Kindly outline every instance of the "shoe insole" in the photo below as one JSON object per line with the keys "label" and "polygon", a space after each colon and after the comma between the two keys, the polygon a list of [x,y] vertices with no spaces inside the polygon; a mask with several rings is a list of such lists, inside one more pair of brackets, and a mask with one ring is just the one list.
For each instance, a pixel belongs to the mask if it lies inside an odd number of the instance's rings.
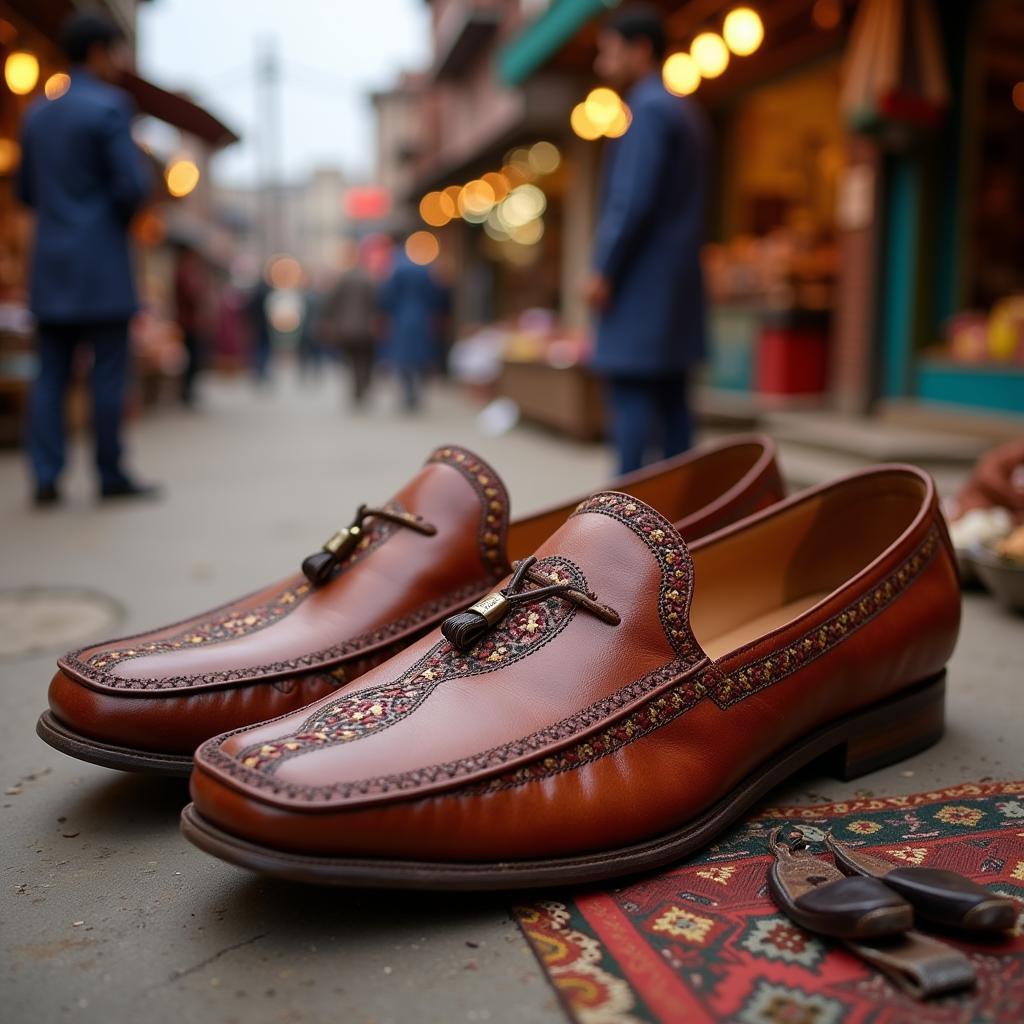
{"label": "shoe insole", "polygon": [[754,617],[735,627],[711,637],[697,637],[703,649],[711,659],[717,659],[786,624],[816,604],[828,595],[829,591],[825,590],[806,595]]}

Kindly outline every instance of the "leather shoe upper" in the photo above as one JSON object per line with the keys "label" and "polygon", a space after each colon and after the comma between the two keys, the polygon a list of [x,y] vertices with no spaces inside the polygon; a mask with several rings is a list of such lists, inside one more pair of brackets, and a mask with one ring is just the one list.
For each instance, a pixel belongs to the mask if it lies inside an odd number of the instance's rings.
{"label": "leather shoe upper", "polygon": [[699,816],[771,756],[822,726],[887,698],[942,671],[956,641],[960,608],[957,572],[930,478],[911,467],[881,467],[805,493],[694,543],[690,549],[665,517],[629,494],[601,493],[587,500],[536,552],[538,578],[569,585],[615,613],[617,624],[558,593],[516,604],[469,651],[459,651],[437,630],[361,679],[300,712],[214,738],[197,750],[191,789],[198,813],[229,833],[283,850],[344,856],[480,862],[540,858],[611,849],[663,834]]}
{"label": "leather shoe upper", "polygon": [[[510,524],[508,494],[498,474],[479,457],[460,447],[448,446],[435,450],[421,471],[385,506],[398,521],[369,517],[359,539],[323,585],[315,586],[299,573],[213,611],[130,638],[93,645],[62,657],[49,691],[50,707],[58,719],[85,736],[130,748],[188,754],[207,737],[299,708],[341,687],[413,642],[448,616],[487,592],[509,569],[510,561],[529,552],[568,517],[573,505],[560,506]],[[744,437],[672,460],[622,480],[619,484],[657,501],[689,536],[697,536],[780,498],[781,484],[771,443],[760,437]],[[428,532],[402,526],[403,517],[430,528]]]}

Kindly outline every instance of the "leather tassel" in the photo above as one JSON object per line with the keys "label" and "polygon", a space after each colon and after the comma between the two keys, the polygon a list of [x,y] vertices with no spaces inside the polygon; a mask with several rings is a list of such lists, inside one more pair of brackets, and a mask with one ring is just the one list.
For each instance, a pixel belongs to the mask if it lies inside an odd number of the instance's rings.
{"label": "leather tassel", "polygon": [[321,550],[305,558],[302,563],[302,572],[313,586],[320,586],[327,582],[331,576],[337,563],[337,559],[335,555],[325,550]]}
{"label": "leather tassel", "polygon": [[[353,550],[363,535],[361,527],[357,522],[353,525],[336,533],[325,543],[321,551],[307,557],[302,564],[302,571],[311,584],[318,586],[325,584],[331,577],[336,566],[342,562]],[[360,511],[360,518],[364,514]]]}
{"label": "leather tassel", "polygon": [[510,608],[510,599],[501,592],[496,591],[486,596],[464,611],[450,616],[442,623],[441,630],[442,634],[456,649],[465,652],[481,639],[488,630],[502,620]]}
{"label": "leather tassel", "polygon": [[444,620],[441,626],[442,635],[448,640],[451,645],[459,651],[466,652],[471,648],[486,634],[490,627],[486,618],[480,613],[468,610],[453,615]]}

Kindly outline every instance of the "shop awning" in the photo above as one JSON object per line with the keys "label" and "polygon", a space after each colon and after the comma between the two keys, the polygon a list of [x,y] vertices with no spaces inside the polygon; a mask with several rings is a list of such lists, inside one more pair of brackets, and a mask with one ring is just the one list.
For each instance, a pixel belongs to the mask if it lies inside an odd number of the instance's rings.
{"label": "shop awning", "polygon": [[142,113],[150,115],[202,140],[215,149],[222,148],[240,140],[239,136],[208,111],[184,96],[164,89],[134,73],[126,72],[121,81],[122,87],[131,94]]}
{"label": "shop awning", "polygon": [[520,84],[554,55],[577,31],[589,19],[608,10],[609,4],[604,0],[553,0],[548,9],[528,26],[523,32],[504,47],[498,57],[499,76],[504,83],[512,86]]}
{"label": "shop awning", "polygon": [[489,43],[500,27],[499,13],[494,7],[470,3],[451,6],[444,11],[437,29],[437,60],[435,66],[435,77],[439,79],[455,79],[462,75],[472,64],[475,58]]}

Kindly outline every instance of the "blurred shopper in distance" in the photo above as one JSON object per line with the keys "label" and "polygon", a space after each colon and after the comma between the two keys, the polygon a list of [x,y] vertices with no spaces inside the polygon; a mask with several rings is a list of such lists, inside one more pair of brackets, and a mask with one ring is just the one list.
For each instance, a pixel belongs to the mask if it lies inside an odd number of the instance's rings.
{"label": "blurred shopper in distance", "polygon": [[35,502],[41,505],[59,501],[58,480],[65,463],[64,403],[72,373],[75,351],[83,341],[91,346],[93,420],[101,496],[150,496],[156,491],[133,480],[122,465],[121,433],[129,360],[129,321],[138,309],[128,234],[129,222],[151,191],[151,176],[130,132],[133,109],[127,96],[114,85],[128,54],[119,28],[102,16],[82,12],[71,16],[62,27],[62,42],[71,66],[71,88],[56,100],[39,99],[25,115],[18,186],[20,199],[37,212],[36,232],[31,271],[30,306],[37,321],[39,366],[29,406],[28,447],[36,487]]}
{"label": "blurred shopper in distance", "polygon": [[365,404],[372,381],[373,365],[375,361],[378,329],[377,290],[373,280],[360,259],[357,247],[352,243],[343,249],[340,275],[325,297],[321,311],[320,326],[325,345],[347,364],[351,386],[351,399],[353,407],[360,408]]}
{"label": "blurred shopper in distance", "polygon": [[272,291],[264,273],[260,274],[250,294],[248,308],[251,332],[250,363],[252,372],[257,383],[261,385],[269,383],[270,366],[272,354],[272,342],[270,317],[268,307],[268,300]]}
{"label": "blurred shopper in distance", "polygon": [[250,327],[247,292],[240,282],[244,275],[240,268],[234,266],[229,271],[228,278],[217,291],[216,302],[215,323],[213,333],[213,361],[218,370],[234,373],[243,370],[248,363]]}
{"label": "blurred shopper in distance", "polygon": [[448,305],[448,291],[435,279],[428,266],[415,263],[406,254],[404,248],[396,248],[393,266],[379,293],[379,304],[387,318],[386,343],[388,358],[394,367],[402,388],[403,404],[406,411],[415,413],[421,406],[423,381],[428,372],[439,367],[441,354],[440,323]]}
{"label": "blurred shopper in distance", "polygon": [[662,85],[661,68],[667,41],[661,15],[655,8],[634,4],[613,14],[599,35],[595,71],[622,93],[633,119],[624,136],[607,143],[592,271],[584,293],[598,315],[594,370],[606,379],[611,433],[622,473],[643,466],[656,442],[665,457],[684,451],[691,445],[691,419],[688,404],[688,373],[705,351],[704,300],[700,258],[710,137],[700,109],[692,100],[673,97]]}
{"label": "blurred shopper in distance", "polygon": [[194,406],[196,380],[205,361],[206,340],[204,336],[209,298],[209,282],[208,271],[202,256],[190,242],[182,241],[175,244],[176,256],[174,275],[174,292],[176,320],[181,331],[187,357],[187,361],[182,383],[181,401],[188,407]]}
{"label": "blurred shopper in distance", "polygon": [[327,288],[325,274],[320,271],[310,277],[302,296],[302,317],[297,346],[298,368],[300,381],[317,381],[320,377],[324,359],[324,350],[321,337],[321,322],[323,305]]}

